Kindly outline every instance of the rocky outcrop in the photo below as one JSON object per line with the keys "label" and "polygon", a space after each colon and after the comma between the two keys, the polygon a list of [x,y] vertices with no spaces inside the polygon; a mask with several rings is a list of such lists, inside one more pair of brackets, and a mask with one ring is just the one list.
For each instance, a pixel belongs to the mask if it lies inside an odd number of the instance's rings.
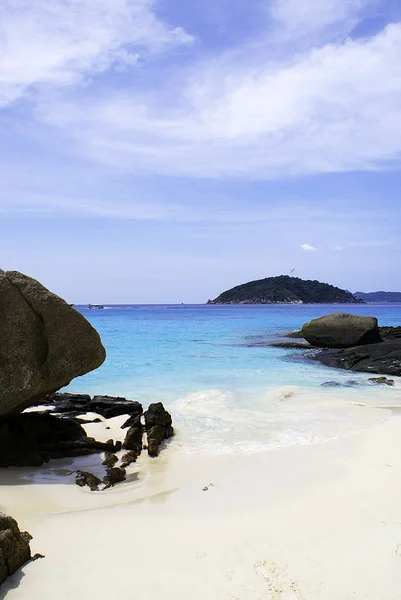
{"label": "rocky outcrop", "polygon": [[391,339],[379,343],[338,350],[324,350],[313,355],[312,358],[327,366],[344,369],[357,372],[364,372],[381,374],[395,376],[401,376],[401,339]]}
{"label": "rocky outcrop", "polygon": [[139,402],[131,401],[124,398],[105,396],[94,396],[89,405],[89,412],[94,412],[101,415],[106,419],[121,415],[138,413],[142,414],[143,408]]}
{"label": "rocky outcrop", "polygon": [[303,337],[313,346],[323,348],[346,348],[368,344],[377,343],[381,341],[377,319],[374,317],[367,317],[356,315],[341,313],[333,313],[311,321],[303,325],[302,330]]}
{"label": "rocky outcrop", "polygon": [[135,414],[130,417],[122,427],[123,428],[129,427],[125,439],[123,443],[123,449],[135,451],[137,455],[141,455],[142,449],[143,427],[141,421],[141,414]]}
{"label": "rocky outcrop", "polygon": [[143,408],[139,402],[128,400],[122,397],[104,396],[97,395],[92,398],[88,395],[84,394],[75,394],[64,392],[66,393],[54,393],[49,395],[40,401],[40,405],[49,407],[49,412],[60,414],[70,417],[74,417],[89,412],[98,414],[107,419],[122,415],[142,414]]}
{"label": "rocky outcrop", "polygon": [[56,417],[48,414],[31,412],[12,417],[0,423],[0,467],[18,466],[40,466],[51,459],[92,454],[105,451],[114,452],[120,449],[122,445],[114,444],[112,439],[105,443],[88,437],[81,425],[73,421]]}
{"label": "rocky outcrop", "polygon": [[18,524],[12,517],[0,513],[0,585],[4,582],[7,577],[13,574],[22,566],[31,559],[31,553],[29,543],[32,538],[28,532],[20,532]]}
{"label": "rocky outcrop", "polygon": [[34,279],[15,271],[7,272],[0,270],[0,334],[1,338],[0,353],[0,419],[21,412],[24,408],[34,405],[38,400],[68,384],[74,378],[99,367],[105,359],[105,352],[98,333],[82,315]]}
{"label": "rocky outcrop", "polygon": [[159,402],[150,405],[148,410],[144,414],[145,424],[145,428],[147,435],[148,456],[156,457],[159,453],[159,446],[162,441],[171,437],[175,434],[172,425],[171,415],[164,409],[163,404]]}

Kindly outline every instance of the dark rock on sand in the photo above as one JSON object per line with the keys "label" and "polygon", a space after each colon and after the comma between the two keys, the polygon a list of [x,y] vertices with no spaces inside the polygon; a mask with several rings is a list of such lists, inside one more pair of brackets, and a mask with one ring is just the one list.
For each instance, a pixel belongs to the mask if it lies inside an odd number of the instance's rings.
{"label": "dark rock on sand", "polygon": [[5,272],[0,269],[0,331],[1,335],[0,358],[0,418],[21,412],[25,408],[33,405],[46,395],[68,384],[74,378],[99,367],[105,361],[105,351],[97,332],[84,317],[60,298],[49,291],[37,281],[18,272]]}
{"label": "dark rock on sand", "polygon": [[[127,450],[131,450],[135,451],[138,455],[141,453],[142,449],[143,427],[141,421],[141,417],[138,413],[133,419],[132,417],[128,420],[131,425],[128,430],[122,447]],[[125,427],[126,423],[122,426]]]}
{"label": "dark rock on sand", "polygon": [[126,414],[129,415],[134,413],[138,413],[142,414],[143,410],[142,405],[135,401],[131,401],[121,397],[105,396],[96,395],[92,399],[89,395],[83,394],[59,393],[55,393],[48,396],[40,402],[40,404],[51,407],[49,412],[56,413],[60,413],[70,416],[68,417],[84,414],[89,412],[98,414],[107,419]]}
{"label": "dark rock on sand", "polygon": [[31,559],[31,553],[29,543],[32,538],[27,532],[20,532],[18,524],[12,517],[0,513],[0,585],[4,582],[6,578],[16,572],[22,566]]}
{"label": "dark rock on sand", "polygon": [[155,403],[150,405],[148,410],[144,413],[145,423],[145,428],[147,435],[147,448],[149,456],[156,457],[159,453],[159,445],[162,441],[171,437],[174,435],[171,416],[164,408],[163,403]]}
{"label": "dark rock on sand", "polygon": [[48,411],[52,413],[68,414],[68,416],[75,416],[89,412],[89,406],[91,399],[90,395],[86,394],[73,394],[64,392],[62,393],[54,393],[47,396],[37,404],[48,407]]}
{"label": "dark rock on sand", "polygon": [[316,347],[327,348],[345,348],[381,342],[377,319],[374,317],[367,317],[342,313],[333,313],[311,321],[303,325],[302,330],[303,337],[312,345]]}
{"label": "dark rock on sand", "polygon": [[124,423],[121,427],[121,429],[123,429],[131,427],[141,427],[141,423],[142,409],[140,413],[139,411],[133,413]]}
{"label": "dark rock on sand", "polygon": [[105,454],[105,458],[102,462],[102,465],[104,465],[110,468],[114,466],[118,461],[119,460],[117,456],[114,454],[107,452]]}
{"label": "dark rock on sand", "polygon": [[0,467],[19,466],[39,466],[51,459],[91,454],[104,451],[116,451],[116,446],[112,441],[104,443],[88,437],[81,425],[71,420],[64,419],[44,413],[37,413],[31,412],[12,417],[0,423]]}
{"label": "dark rock on sand", "polygon": [[106,489],[113,486],[117,483],[124,481],[126,477],[126,470],[121,467],[112,467],[107,470],[107,475],[102,479],[106,487],[104,488]]}
{"label": "dark rock on sand", "polygon": [[133,449],[122,456],[121,461],[121,468],[125,468],[136,461],[137,459],[137,454]]}
{"label": "dark rock on sand", "polygon": [[318,361],[327,366],[349,370],[357,372],[364,372],[381,374],[395,376],[401,376],[401,339],[394,339],[378,343],[339,350],[324,350],[313,355],[311,358]]}
{"label": "dark rock on sand", "polygon": [[101,396],[94,396],[89,405],[89,411],[99,414],[106,419],[126,414],[138,413],[142,415],[143,407],[139,402],[127,400],[127,399],[119,397]]}
{"label": "dark rock on sand", "polygon": [[88,486],[91,491],[99,491],[99,485],[103,483],[98,477],[93,474],[89,472],[83,471],[78,470],[76,476],[75,481],[78,486],[83,487]]}

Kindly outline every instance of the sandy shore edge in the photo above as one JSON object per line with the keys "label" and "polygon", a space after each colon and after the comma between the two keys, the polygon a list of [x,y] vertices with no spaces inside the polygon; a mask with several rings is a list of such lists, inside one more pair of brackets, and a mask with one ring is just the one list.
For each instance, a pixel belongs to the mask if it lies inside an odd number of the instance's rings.
{"label": "sandy shore edge", "polygon": [[42,600],[95,598],[102,600],[114,595],[137,600],[174,599],[259,600],[348,600],[400,600],[401,574],[401,417],[398,411],[388,412],[390,418],[366,431],[338,440],[310,446],[297,446],[259,454],[217,457],[187,456],[165,450],[157,461],[144,461],[142,468],[142,485],[138,486],[134,467],[129,483],[104,493],[92,494],[71,485],[57,485],[44,482],[32,484],[25,469],[16,482],[14,469],[7,475],[1,489],[0,508],[10,513],[34,536],[33,551],[45,554],[46,558],[27,565],[0,589],[0,598]]}

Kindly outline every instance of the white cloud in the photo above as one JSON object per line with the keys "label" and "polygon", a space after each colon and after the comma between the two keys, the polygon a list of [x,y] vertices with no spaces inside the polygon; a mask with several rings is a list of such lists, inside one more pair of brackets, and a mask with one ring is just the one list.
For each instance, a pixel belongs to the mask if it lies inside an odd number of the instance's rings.
{"label": "white cloud", "polygon": [[401,24],[392,24],[375,37],[324,46],[278,64],[268,61],[262,66],[231,61],[208,65],[183,81],[176,91],[176,103],[172,108],[164,100],[163,92],[153,89],[146,95],[137,95],[132,90],[113,93],[106,97],[91,96],[84,101],[56,102],[42,106],[42,117],[72,137],[82,152],[93,159],[117,165],[127,170],[200,177],[236,176],[262,179],[293,175],[387,168],[401,157]]}
{"label": "white cloud", "polygon": [[309,244],[302,244],[301,246],[302,250],[306,251],[307,252],[315,252],[317,251],[316,247],[313,246]]}
{"label": "white cloud", "polygon": [[85,76],[105,70],[116,65],[133,65],[143,53],[157,52],[170,46],[188,42],[191,38],[180,28],[172,28],[156,18],[152,11],[154,0],[3,0],[0,9],[0,107],[11,103],[32,87],[47,85],[62,87],[75,83]]}
{"label": "white cloud", "polygon": [[337,246],[334,246],[334,250],[337,251],[343,251],[344,249],[344,247],[339,245],[335,245]]}
{"label": "white cloud", "polygon": [[[386,169],[399,164],[401,151],[401,24],[391,24],[376,36],[356,40],[326,35],[326,29],[334,24],[341,31],[367,12],[377,0],[274,0],[272,11],[277,29],[308,31],[312,46],[302,43],[288,54],[288,46],[273,35],[269,43],[239,48],[219,56],[210,54],[201,63],[178,65],[176,70],[158,71],[154,83],[133,84],[133,77],[121,78],[118,89],[109,86],[99,91],[95,80],[77,88],[71,85],[98,72],[135,62],[142,53],[156,52],[191,40],[182,29],[174,29],[157,19],[152,10],[153,0],[20,0],[8,0],[0,9],[0,42],[2,53],[0,65],[0,103],[6,104],[30,90],[39,88],[37,118],[58,129],[64,140],[71,138],[79,155],[131,172],[197,177],[237,177],[253,179],[281,178],[296,175],[362,170]],[[43,94],[43,86],[49,86],[58,92]]]}
{"label": "white cloud", "polygon": [[341,24],[342,27],[351,28],[357,21],[358,17],[369,4],[372,4],[372,0],[275,0],[271,6],[271,15],[279,24],[287,34],[310,34],[314,31],[324,30],[331,26]]}

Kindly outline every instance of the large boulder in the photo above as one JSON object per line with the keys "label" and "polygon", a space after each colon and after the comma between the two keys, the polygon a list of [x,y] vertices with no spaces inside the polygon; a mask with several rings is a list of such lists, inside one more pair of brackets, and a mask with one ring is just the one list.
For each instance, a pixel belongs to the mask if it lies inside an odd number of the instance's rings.
{"label": "large boulder", "polygon": [[18,272],[5,272],[0,270],[0,408],[0,419],[20,412],[27,407],[34,405],[38,400],[68,384],[73,379],[99,367],[105,361],[105,351],[97,332],[83,316],[63,300],[48,290],[37,281]]}
{"label": "large boulder", "polygon": [[325,348],[345,348],[368,344],[376,343],[381,341],[377,319],[374,317],[370,317],[341,313],[333,313],[313,320],[303,325],[302,330],[303,337],[313,346]]}
{"label": "large boulder", "polygon": [[4,582],[7,577],[13,574],[22,566],[31,559],[31,553],[29,544],[31,537],[29,533],[25,532],[20,532],[18,524],[14,519],[0,512],[0,585]]}

